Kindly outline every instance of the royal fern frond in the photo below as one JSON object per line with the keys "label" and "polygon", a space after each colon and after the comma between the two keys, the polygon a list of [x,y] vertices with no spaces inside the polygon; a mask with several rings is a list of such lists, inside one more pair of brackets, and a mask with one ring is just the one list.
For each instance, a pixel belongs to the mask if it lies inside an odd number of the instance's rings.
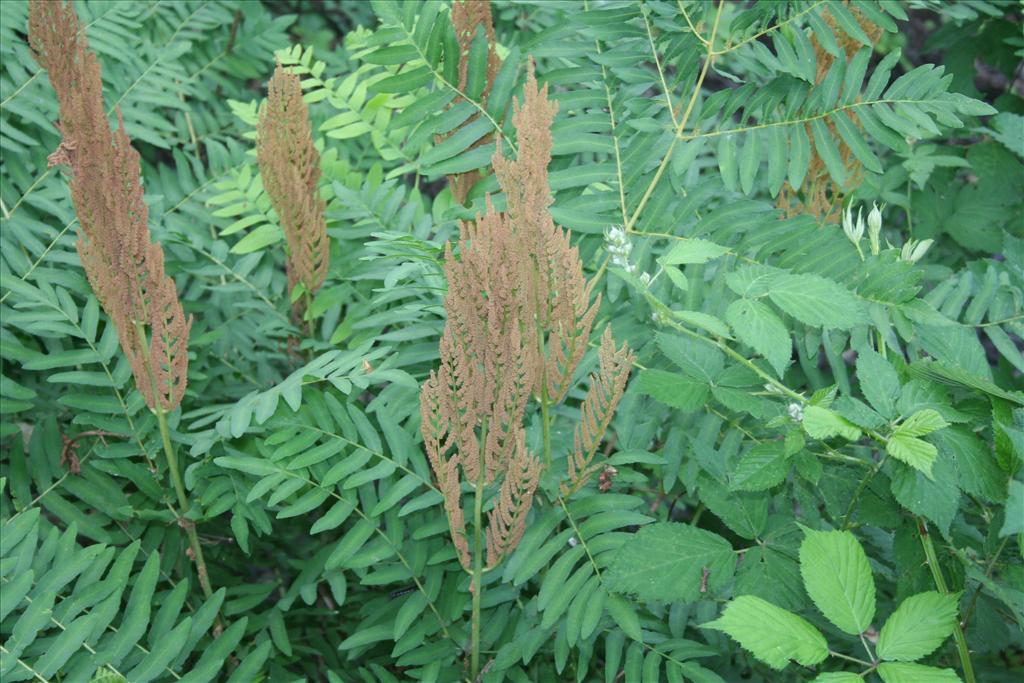
{"label": "royal fern frond", "polygon": [[568,480],[561,485],[562,494],[567,497],[584,486],[599,467],[592,464],[594,456],[602,441],[624,391],[635,357],[625,344],[617,350],[609,328],[605,329],[599,351],[599,370],[590,376],[590,387],[581,409],[580,419],[575,429],[573,454],[568,459]]}
{"label": "royal fern frond", "polygon": [[50,159],[51,165],[63,164],[69,166],[71,195],[81,229],[77,252],[98,300],[116,325],[122,348],[130,360],[136,383],[151,409],[172,411],[180,404],[187,382],[187,342],[192,320],[183,314],[173,280],[164,273],[162,247],[149,241],[148,212],[140,179],[140,159],[126,132],[119,107],[117,131],[111,133],[104,106],[100,67],[70,3],[32,0],[29,13],[29,41],[39,64],[47,71],[60,105],[60,129],[64,140]]}
{"label": "royal fern frond", "polygon": [[307,298],[318,291],[326,278],[329,262],[329,242],[324,215],[325,201],[319,197],[320,157],[313,143],[311,127],[299,77],[288,71],[279,63],[269,84],[267,104],[260,113],[257,129],[257,159],[265,189],[279,218],[287,243],[287,272],[290,291],[300,284],[308,296],[298,298],[292,307],[297,317],[305,311]]}

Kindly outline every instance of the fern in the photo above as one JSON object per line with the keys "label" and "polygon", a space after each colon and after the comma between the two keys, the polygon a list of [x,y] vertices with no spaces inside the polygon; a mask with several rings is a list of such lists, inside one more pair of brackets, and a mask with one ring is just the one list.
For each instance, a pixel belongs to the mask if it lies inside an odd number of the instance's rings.
{"label": "fern", "polygon": [[[220,2],[72,3],[102,67],[105,124],[114,125],[117,106],[138,152],[150,230],[191,326],[182,409],[157,419],[119,347],[118,329],[92,291],[74,241],[81,230],[61,174],[46,165],[61,139],[57,101],[27,46],[27,2],[0,2],[0,579],[0,678],[14,680],[439,681],[870,680],[1005,679],[1024,617],[1019,602],[1024,402],[1020,392],[1022,317],[1020,92],[1014,79],[1023,48],[1012,3],[994,0],[579,1],[385,0],[366,3]],[[429,454],[446,446],[429,422],[444,401],[421,403],[421,386],[441,363],[449,300],[488,285],[483,309],[503,290],[492,283],[517,258],[543,286],[518,300],[531,348],[519,360],[550,375],[525,387],[523,413],[506,407],[488,440],[494,457],[489,488],[464,478],[452,447],[433,468]],[[264,188],[255,148],[266,83],[277,62],[299,78],[316,154],[329,264],[300,324],[291,318],[283,221]],[[472,279],[445,272],[488,241],[504,245]],[[193,539],[207,561],[210,597],[192,576]],[[189,508],[183,515],[164,452],[166,434]],[[511,225],[514,239],[499,240],[487,230]],[[482,424],[462,420],[478,441]]]}

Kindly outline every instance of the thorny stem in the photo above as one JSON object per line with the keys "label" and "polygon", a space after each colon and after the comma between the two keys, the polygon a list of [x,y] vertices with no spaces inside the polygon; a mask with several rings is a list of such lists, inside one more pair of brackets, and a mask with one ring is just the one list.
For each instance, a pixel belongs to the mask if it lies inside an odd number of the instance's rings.
{"label": "thorny stem", "polygon": [[487,423],[485,418],[481,435],[481,445],[479,451],[478,473],[474,498],[474,558],[472,582],[471,651],[471,675],[475,680],[480,670],[480,612],[482,588],[483,562],[482,513],[484,492],[486,476],[485,461],[485,454],[487,439]]}
{"label": "thorny stem", "polygon": [[[922,518],[918,516],[917,521],[918,530],[929,568],[938,591],[944,595],[950,593],[942,573],[931,537],[927,527],[927,522]],[[966,683],[975,683],[976,681],[964,632],[958,617],[954,626],[954,638],[956,642],[958,652]]]}

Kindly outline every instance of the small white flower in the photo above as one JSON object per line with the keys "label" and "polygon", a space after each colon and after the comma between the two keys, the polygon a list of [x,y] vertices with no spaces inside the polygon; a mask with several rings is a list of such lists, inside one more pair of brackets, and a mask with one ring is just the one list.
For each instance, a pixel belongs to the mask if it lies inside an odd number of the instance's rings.
{"label": "small white flower", "polygon": [[573,548],[577,546],[578,545],[578,541],[575,536],[571,536],[568,540],[568,545]]}
{"label": "small white flower", "polygon": [[793,420],[798,421],[802,421],[803,417],[803,407],[798,403],[793,402],[789,404],[787,408],[788,413]]}
{"label": "small white flower", "polygon": [[650,274],[646,272],[640,273],[639,279],[642,285],[646,287],[650,285],[652,278]]}

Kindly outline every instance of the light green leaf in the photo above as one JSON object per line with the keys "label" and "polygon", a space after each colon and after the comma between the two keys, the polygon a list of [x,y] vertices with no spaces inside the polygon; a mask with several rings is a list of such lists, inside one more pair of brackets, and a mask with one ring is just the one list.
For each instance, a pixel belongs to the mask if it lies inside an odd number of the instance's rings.
{"label": "light green leaf", "polygon": [[254,229],[247,234],[230,249],[231,253],[238,254],[246,254],[258,251],[272,244],[282,241],[285,238],[283,232],[278,225],[270,224],[264,224]]}
{"label": "light green leaf", "polygon": [[772,301],[784,311],[805,324],[817,327],[848,329],[866,321],[865,309],[861,300],[844,287],[833,281],[817,275],[781,273],[777,275],[768,293]]}
{"label": "light green leaf", "polygon": [[700,598],[703,572],[708,570],[706,590],[714,591],[727,584],[735,571],[736,556],[729,542],[716,534],[684,524],[666,522],[645,526],[616,552],[604,577],[606,587],[610,590],[637,596],[640,600],[667,602],[680,601],[688,602]]}
{"label": "light green leaf", "polygon": [[857,674],[850,672],[827,672],[821,674],[811,681],[811,683],[863,683],[863,679]]}
{"label": "light green leaf", "polygon": [[941,669],[917,664],[884,662],[880,664],[877,671],[885,683],[961,683],[961,680],[953,669]]}
{"label": "light green leaf", "polygon": [[729,249],[709,241],[701,239],[693,238],[677,241],[671,250],[661,258],[662,263],[666,265],[693,264],[701,264],[728,253]]}
{"label": "light green leaf", "polygon": [[802,423],[804,429],[810,437],[818,439],[825,439],[840,436],[851,441],[859,439],[861,435],[860,429],[837,413],[829,409],[818,406],[805,406]]}
{"label": "light green leaf", "polygon": [[888,619],[880,632],[877,648],[878,657],[885,660],[915,661],[933,652],[952,634],[958,617],[958,606],[960,594],[942,594],[932,590],[912,596],[903,601]]}
{"label": "light green leaf", "polygon": [[800,547],[800,567],[806,590],[822,614],[841,630],[852,635],[857,635],[869,629],[875,611],[875,586],[866,554],[854,535],[847,531],[819,531],[805,529],[806,536]]}
{"label": "light green leaf", "polygon": [[825,638],[814,626],[804,619],[755,596],[748,595],[737,598],[729,603],[719,618],[702,626],[725,632],[756,657],[774,669],[781,671],[792,659],[805,666],[812,666],[821,662],[828,656],[828,647]]}
{"label": "light green leaf", "polygon": [[858,378],[862,392],[873,407],[884,417],[891,419],[896,414],[896,401],[899,396],[901,386],[898,375],[892,365],[879,354],[872,349],[866,348],[859,352],[856,365]]}
{"label": "light green leaf", "polygon": [[920,471],[932,479],[932,468],[938,453],[936,446],[922,440],[896,431],[886,442],[886,450],[890,455]]}
{"label": "light green leaf", "polygon": [[740,341],[746,344],[765,357],[781,378],[792,356],[792,343],[788,330],[775,313],[767,306],[759,301],[748,299],[738,299],[729,306],[726,312],[726,319]]}
{"label": "light green leaf", "polygon": [[944,428],[949,425],[936,410],[928,408],[918,411],[906,419],[901,425],[897,427],[894,433],[897,433],[912,437],[916,437],[923,436]]}

